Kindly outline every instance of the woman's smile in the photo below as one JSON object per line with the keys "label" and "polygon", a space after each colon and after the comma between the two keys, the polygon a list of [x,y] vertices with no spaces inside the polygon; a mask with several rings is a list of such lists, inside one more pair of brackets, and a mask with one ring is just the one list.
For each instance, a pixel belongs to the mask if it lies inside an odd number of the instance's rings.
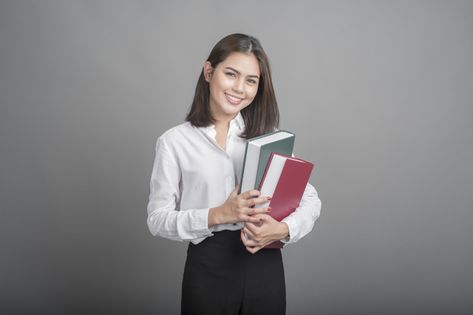
{"label": "woman's smile", "polygon": [[228,121],[232,119],[243,109],[251,104],[257,94],[260,72],[258,61],[252,53],[248,54],[239,52],[233,52],[226,59],[214,67],[207,61],[204,66],[204,72],[206,75],[206,79],[209,83],[210,97],[209,104],[212,116],[217,120],[224,120]]}
{"label": "woman's smile", "polygon": [[224,93],[228,102],[232,104],[233,105],[240,105],[240,104],[244,99],[245,98],[238,97],[228,93]]}

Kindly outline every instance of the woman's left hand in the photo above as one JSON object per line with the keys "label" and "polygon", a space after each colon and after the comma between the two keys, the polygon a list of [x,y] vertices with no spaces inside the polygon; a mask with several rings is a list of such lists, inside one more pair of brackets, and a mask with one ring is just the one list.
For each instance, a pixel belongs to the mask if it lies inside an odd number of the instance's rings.
{"label": "woman's left hand", "polygon": [[275,241],[278,241],[287,237],[289,233],[289,230],[287,224],[276,220],[269,215],[265,214],[257,214],[252,216],[261,219],[261,223],[256,223],[246,222],[245,225],[241,231],[241,239],[243,243],[248,251],[254,254],[255,253],[267,245]]}

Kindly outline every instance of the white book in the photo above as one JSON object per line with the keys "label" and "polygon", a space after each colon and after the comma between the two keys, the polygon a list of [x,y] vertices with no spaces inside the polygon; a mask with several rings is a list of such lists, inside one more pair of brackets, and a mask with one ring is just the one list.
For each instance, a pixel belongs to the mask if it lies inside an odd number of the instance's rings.
{"label": "white book", "polygon": [[[282,155],[274,154],[270,160],[268,168],[264,177],[264,181],[262,183],[260,191],[261,196],[273,196],[275,190],[287,159],[287,157]],[[261,204],[255,205],[255,208],[265,208],[269,206],[270,202],[269,200],[268,202]]]}
{"label": "white book", "polygon": [[267,164],[272,152],[278,153],[284,155],[291,155],[293,149],[295,137],[293,133],[281,130],[247,140],[245,155],[240,185],[240,192],[243,192],[254,189],[258,189],[266,168]]}

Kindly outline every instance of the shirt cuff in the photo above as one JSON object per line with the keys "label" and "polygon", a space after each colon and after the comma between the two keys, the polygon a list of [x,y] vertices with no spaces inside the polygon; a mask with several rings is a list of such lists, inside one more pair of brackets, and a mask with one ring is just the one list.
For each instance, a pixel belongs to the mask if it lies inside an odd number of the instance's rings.
{"label": "shirt cuff", "polygon": [[196,223],[196,230],[201,232],[203,234],[200,236],[208,236],[213,235],[211,231],[208,226],[208,220],[209,212],[210,208],[204,208],[206,209],[202,209],[196,210],[196,214],[194,218]]}
{"label": "shirt cuff", "polygon": [[181,229],[178,234],[180,235],[182,240],[190,240],[197,239],[213,235],[208,226],[208,216],[209,208],[202,209],[195,209],[191,210],[179,211],[179,215],[183,215],[186,221],[181,221],[182,225],[178,225]]}
{"label": "shirt cuff", "polygon": [[286,217],[280,222],[286,223],[286,224],[288,227],[288,236],[284,239],[281,240],[281,241],[284,245],[288,244],[293,243],[291,236],[293,236],[296,230],[294,226],[295,223],[291,219],[290,217]]}

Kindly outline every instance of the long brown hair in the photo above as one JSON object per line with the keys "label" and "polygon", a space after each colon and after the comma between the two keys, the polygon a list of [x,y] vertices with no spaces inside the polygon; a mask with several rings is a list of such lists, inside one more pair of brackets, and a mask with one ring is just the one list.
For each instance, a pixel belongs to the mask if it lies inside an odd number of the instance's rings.
{"label": "long brown hair", "polygon": [[[272,131],[279,126],[279,112],[272,82],[269,60],[258,39],[248,35],[237,33],[226,36],[220,40],[213,48],[207,60],[215,68],[219,63],[223,61],[233,52],[253,53],[258,61],[260,72],[260,76],[257,94],[251,104],[240,111],[245,123],[245,130],[240,136],[247,139],[252,138]],[[215,122],[210,112],[209,97],[210,93],[209,84],[205,79],[203,70],[197,83],[193,100],[190,111],[186,117],[186,121],[188,121],[194,126],[201,127],[205,127]]]}

